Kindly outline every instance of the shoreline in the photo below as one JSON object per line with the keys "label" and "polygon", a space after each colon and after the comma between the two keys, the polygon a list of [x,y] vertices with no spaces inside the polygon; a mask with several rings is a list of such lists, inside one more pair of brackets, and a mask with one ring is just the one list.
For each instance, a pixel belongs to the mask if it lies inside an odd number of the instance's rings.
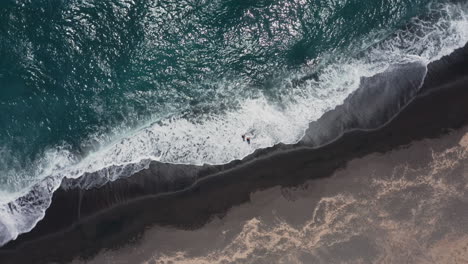
{"label": "shoreline", "polygon": [[[148,227],[156,225],[171,226],[184,229],[197,229],[215,217],[221,217],[232,207],[249,201],[252,192],[275,186],[295,186],[312,179],[326,177],[347,164],[350,160],[375,152],[385,152],[424,138],[434,138],[468,124],[468,110],[464,104],[468,101],[468,45],[437,61],[429,64],[423,86],[419,90],[416,97],[406,98],[408,104],[400,109],[398,114],[388,119],[380,128],[368,130],[361,129],[348,131],[330,142],[314,148],[304,140],[295,145],[280,145],[256,151],[245,159],[218,166],[200,166],[167,164],[152,162],[149,168],[129,177],[110,182],[99,188],[84,190],[77,187],[59,188],[54,194],[52,202],[44,217],[31,232],[21,235],[0,249],[0,260],[4,263],[48,262],[52,261],[63,262],[69,261],[78,256],[92,256],[104,248],[115,248],[132,241]],[[327,113],[313,124],[322,124],[321,118],[336,121]],[[337,113],[346,107],[338,107],[328,113]],[[312,124],[307,133],[315,135]],[[381,113],[385,117],[389,113]],[[21,253],[27,251],[27,256]]]}

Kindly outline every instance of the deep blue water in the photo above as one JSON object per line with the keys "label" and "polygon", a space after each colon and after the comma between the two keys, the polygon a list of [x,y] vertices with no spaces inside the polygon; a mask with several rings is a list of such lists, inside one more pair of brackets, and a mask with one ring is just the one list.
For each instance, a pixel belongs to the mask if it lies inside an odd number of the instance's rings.
{"label": "deep blue water", "polygon": [[[433,34],[451,34],[449,23],[436,11],[442,1],[418,0],[185,0],[164,1],[150,0],[5,0],[0,2],[0,201],[9,202],[16,198],[14,194],[61,170],[60,164],[75,164],[89,155],[112,145],[112,152],[90,158],[94,161],[104,157],[117,163],[138,161],[138,156],[165,157],[167,161],[198,162],[211,161],[221,153],[231,151],[227,147],[211,149],[203,145],[215,136],[231,142],[232,127],[240,128],[232,133],[239,136],[243,130],[257,135],[254,148],[297,139],[301,128],[300,121],[312,119],[342,100],[352,90],[353,82],[345,80],[351,73],[359,80],[359,73],[353,73],[353,64],[347,68],[337,69],[358,57],[370,62],[369,49],[389,50],[397,57],[407,53],[430,58],[421,47],[413,49],[412,45],[428,35],[436,45],[432,51],[448,47],[441,44],[446,38],[433,35],[424,31],[427,26]],[[290,110],[295,101],[299,105],[302,93],[313,94],[316,105]],[[317,113],[281,127],[287,121],[311,109]],[[232,156],[239,158],[251,150],[234,147]],[[155,125],[161,126],[142,133],[142,128]],[[340,87],[333,87],[340,77],[344,81]],[[63,177],[80,175],[75,170],[74,175],[62,173]],[[131,137],[136,133],[140,139],[132,141]],[[246,118],[255,120],[254,124],[247,123]],[[232,157],[219,159],[223,163]],[[284,118],[274,123],[275,117]],[[216,146],[223,145],[217,138]],[[377,56],[375,61],[386,60]],[[201,135],[204,139],[192,140]],[[128,151],[129,145],[136,148]],[[16,210],[9,208],[8,214]]]}
{"label": "deep blue water", "polygon": [[[275,100],[281,87],[275,87],[273,80],[289,69],[301,67],[306,61],[319,58],[321,54],[348,49],[357,49],[353,43],[362,41],[369,33],[378,30],[389,32],[417,14],[430,1],[426,0],[389,1],[385,0],[317,1],[252,1],[248,0],[224,1],[94,1],[2,1],[0,17],[0,144],[11,151],[8,156],[20,164],[29,163],[49,147],[67,143],[73,150],[82,151],[91,135],[109,132],[115,126],[135,126],[142,120],[191,111],[217,111],[221,107],[235,107],[235,99],[232,105],[218,105],[212,98],[231,96],[248,97],[259,90]],[[234,91],[224,94],[219,79],[233,79],[246,85],[235,87]],[[6,180],[0,175],[0,181]]]}

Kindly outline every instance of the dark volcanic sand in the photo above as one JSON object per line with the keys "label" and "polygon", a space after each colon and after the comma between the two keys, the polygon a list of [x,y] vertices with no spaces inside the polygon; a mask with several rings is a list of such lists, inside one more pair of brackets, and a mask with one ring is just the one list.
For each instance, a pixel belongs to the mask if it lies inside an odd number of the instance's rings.
{"label": "dark volcanic sand", "polygon": [[[374,128],[389,119],[400,104],[406,103],[421,81],[411,76],[405,76],[409,89],[395,97],[398,103],[390,104],[384,109],[374,105],[378,111],[375,119],[360,123],[353,116],[340,120],[349,109],[361,115],[366,115],[366,100],[378,101],[380,95],[361,90],[351,96],[343,106],[339,107],[312,124],[303,141],[296,145],[281,145],[265,150],[260,150],[243,160],[220,166],[206,166],[202,167],[153,163],[150,168],[130,177],[106,184],[102,187],[84,191],[79,188],[59,189],[54,195],[53,201],[44,218],[33,230],[0,249],[0,263],[39,263],[55,261],[62,262],[70,261],[77,256],[91,257],[104,248],[114,248],[124,246],[130,241],[138,243],[140,235],[147,229],[155,225],[166,225],[193,230],[201,227],[214,217],[224,215],[229,208],[249,201],[251,192],[276,186],[295,186],[313,178],[329,177],[337,169],[342,168],[351,160],[376,152],[385,152],[419,139],[437,137],[446,133],[451,129],[459,128],[468,122],[468,49],[464,47],[450,56],[430,65],[424,84],[416,98],[385,126],[374,130],[355,130],[346,133],[331,143],[318,148],[311,147],[327,142],[315,137],[322,129],[332,131],[338,136],[345,130],[357,127]],[[411,72],[420,73],[420,65],[404,65],[400,73]],[[392,82],[381,82],[377,77],[366,82],[385,86],[386,92],[390,91]],[[354,252],[357,258],[365,255],[350,246],[356,244],[350,242],[349,252]],[[198,178],[197,185],[183,191],[179,191],[192,185]],[[410,156],[408,160],[418,161],[419,157]],[[264,254],[266,249],[260,249],[255,254]],[[399,77],[388,73],[390,80]],[[319,221],[330,221],[325,218]]]}
{"label": "dark volcanic sand", "polygon": [[139,241],[115,250],[104,250],[90,260],[76,260],[72,263],[261,263],[442,263],[468,263],[468,148],[468,127],[441,138],[416,142],[409,146],[381,154],[372,154],[350,161],[345,168],[326,178],[311,180],[297,187],[276,187],[251,194],[249,203],[234,207],[222,218],[216,218],[200,229],[184,230],[158,226],[148,229]]}

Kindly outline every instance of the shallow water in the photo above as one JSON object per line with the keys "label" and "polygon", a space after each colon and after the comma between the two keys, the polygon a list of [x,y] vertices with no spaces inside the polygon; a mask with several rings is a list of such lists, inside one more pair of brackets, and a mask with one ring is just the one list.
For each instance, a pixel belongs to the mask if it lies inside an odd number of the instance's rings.
{"label": "shallow water", "polygon": [[[53,193],[63,177],[77,178],[86,173],[95,173],[110,180],[129,175],[145,167],[151,159],[174,163],[219,164],[244,157],[256,149],[300,140],[309,123],[339,104],[359,86],[361,77],[371,76],[395,64],[414,62],[426,64],[465,44],[468,39],[465,4],[425,0],[413,1],[142,1],[10,1],[1,3],[0,28],[0,244],[28,231],[41,219]],[[244,133],[252,136],[252,145],[242,144],[239,136]]]}
{"label": "shallow water", "polygon": [[467,258],[468,234],[466,208],[468,204],[468,128],[437,139],[414,142],[408,146],[382,154],[372,154],[349,162],[345,168],[324,179],[316,179],[295,188],[274,188],[252,194],[248,203],[232,208],[223,218],[216,218],[202,228],[195,230],[183,230],[157,226],[147,229],[143,235],[122,248],[102,250],[97,256],[83,260],[78,258],[72,263],[126,263],[130,260],[136,263],[304,263],[465,263]]}

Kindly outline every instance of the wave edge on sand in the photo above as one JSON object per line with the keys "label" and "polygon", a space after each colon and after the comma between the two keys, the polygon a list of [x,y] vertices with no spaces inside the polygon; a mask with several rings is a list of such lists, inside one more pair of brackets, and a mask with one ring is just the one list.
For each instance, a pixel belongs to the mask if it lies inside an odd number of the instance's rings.
{"label": "wave edge on sand", "polygon": [[[120,179],[115,175],[124,176],[131,176],[138,172],[153,171],[155,167],[166,167],[173,171],[169,173],[166,172],[156,180],[162,186],[155,189],[163,190],[168,185],[173,185],[174,190],[169,188],[169,193],[183,190],[192,185],[205,175],[218,170],[220,174],[227,169],[246,162],[254,162],[261,155],[275,153],[296,148],[297,146],[280,144],[273,147],[257,150],[248,156],[242,161],[235,160],[223,165],[214,166],[206,165],[201,166],[181,165],[154,165],[160,162],[143,159],[138,163],[130,163],[130,165],[110,166],[95,172],[79,174],[84,175],[76,179],[70,179],[50,176],[34,186],[28,193],[2,207],[2,222],[0,229],[2,236],[0,244],[5,244],[10,240],[16,238],[19,234],[31,231],[44,216],[52,201],[52,195],[61,185],[65,189],[81,188],[86,189],[103,186],[107,183]],[[386,92],[379,95],[374,89],[360,89],[347,98],[345,103],[326,113],[318,120],[311,124],[300,142],[299,146],[318,147],[340,139],[344,134],[355,129],[374,129],[389,121],[395,115],[414,97],[418,90],[422,86],[426,76],[426,64],[408,63],[395,66],[384,72],[364,79],[363,84],[371,86],[382,86],[387,87]],[[398,71],[414,70],[416,78],[403,80],[407,82],[402,87],[401,93],[397,93],[391,89],[391,82],[395,82],[398,75],[403,73]],[[363,101],[369,99],[369,95],[383,100],[371,110],[359,109]],[[26,205],[32,201],[34,202],[35,208]],[[441,53],[448,53],[447,49]],[[388,75],[379,80],[384,75]]]}

